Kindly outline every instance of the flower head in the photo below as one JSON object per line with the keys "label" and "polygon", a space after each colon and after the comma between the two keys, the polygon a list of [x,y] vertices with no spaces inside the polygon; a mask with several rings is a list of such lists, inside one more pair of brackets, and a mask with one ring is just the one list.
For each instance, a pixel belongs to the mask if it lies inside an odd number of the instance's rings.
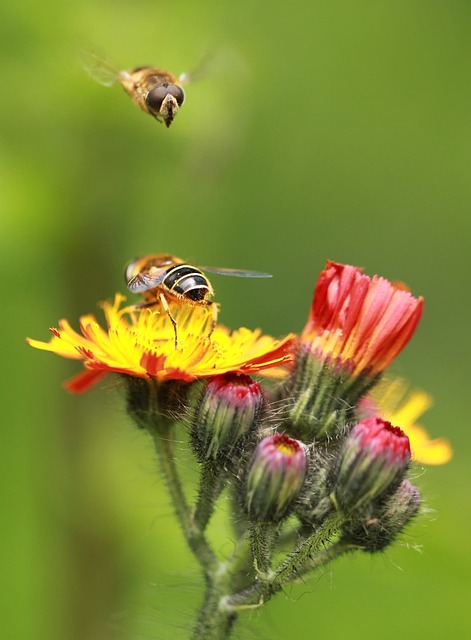
{"label": "flower head", "polygon": [[307,468],[307,461],[306,448],[302,443],[283,434],[276,434],[265,438],[259,442],[252,459],[246,483],[246,507],[249,518],[258,521],[268,521],[275,522],[281,520],[288,512],[303,485]]}
{"label": "flower head", "polygon": [[395,427],[389,422],[377,417],[372,417],[366,419],[354,426],[344,442],[337,461],[334,476],[334,487],[332,493],[332,499],[336,507],[342,512],[348,512],[363,507],[392,487],[396,487],[398,482],[402,480],[410,461],[411,456],[409,439],[399,427]]}
{"label": "flower head", "polygon": [[380,416],[395,424],[399,424],[409,438],[412,452],[412,459],[423,464],[438,465],[447,463],[452,458],[453,452],[450,442],[445,438],[430,439],[426,430],[415,421],[432,405],[432,397],[423,391],[417,390],[408,392],[406,383],[400,379],[391,380],[387,379],[359,402],[359,413],[362,417],[373,416]]}
{"label": "flower head", "polygon": [[59,329],[51,329],[53,336],[49,343],[28,339],[28,343],[35,348],[50,351],[67,358],[82,360],[86,370],[67,383],[67,388],[75,393],[85,391],[100,378],[111,372],[115,372],[142,378],[152,378],[158,381],[175,380],[190,382],[198,378],[206,378],[228,372],[254,374],[261,371],[277,376],[276,367],[291,362],[294,336],[289,335],[280,341],[262,334],[260,330],[253,331],[243,328],[230,332],[225,326],[217,325],[211,333],[211,320],[205,308],[197,306],[180,305],[171,311],[178,324],[179,338],[179,349],[175,349],[174,330],[170,319],[166,313],[150,308],[132,306],[122,307],[124,297],[117,293],[113,303],[104,302],[102,306],[106,320],[106,329],[101,326],[91,313],[80,318],[81,335],[72,329],[67,320],[60,320]]}
{"label": "flower head", "polygon": [[310,351],[324,361],[328,361],[350,371],[355,376],[365,373],[372,377],[376,376],[386,368],[405,346],[413,334],[422,314],[423,298],[414,298],[403,285],[394,285],[384,278],[377,276],[370,278],[362,273],[361,269],[328,261],[317,282],[308,321],[301,336],[301,343],[309,345]]}
{"label": "flower head", "polygon": [[194,452],[200,462],[219,459],[228,459],[234,454],[234,450],[254,429],[261,415],[264,402],[263,392],[258,382],[252,380],[249,376],[227,373],[211,379],[203,389],[193,417],[191,436]]}

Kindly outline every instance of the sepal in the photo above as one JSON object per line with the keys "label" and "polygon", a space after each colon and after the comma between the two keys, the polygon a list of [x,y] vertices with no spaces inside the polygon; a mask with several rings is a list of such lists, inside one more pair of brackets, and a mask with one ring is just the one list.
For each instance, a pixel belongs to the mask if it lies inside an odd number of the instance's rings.
{"label": "sepal", "polygon": [[403,530],[418,513],[421,505],[421,496],[419,490],[406,479],[404,479],[394,494],[390,496],[385,500],[373,505],[361,518],[354,519],[345,524],[343,539],[371,553],[382,551],[392,543]]}

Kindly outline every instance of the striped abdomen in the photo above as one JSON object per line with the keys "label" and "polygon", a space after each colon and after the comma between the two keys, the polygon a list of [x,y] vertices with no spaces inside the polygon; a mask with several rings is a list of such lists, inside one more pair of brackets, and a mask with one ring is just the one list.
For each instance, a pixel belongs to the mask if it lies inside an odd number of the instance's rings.
{"label": "striped abdomen", "polygon": [[204,274],[196,268],[189,265],[181,264],[170,268],[162,282],[162,284],[169,293],[179,298],[183,298],[194,303],[201,303],[206,302],[214,293],[208,280]]}

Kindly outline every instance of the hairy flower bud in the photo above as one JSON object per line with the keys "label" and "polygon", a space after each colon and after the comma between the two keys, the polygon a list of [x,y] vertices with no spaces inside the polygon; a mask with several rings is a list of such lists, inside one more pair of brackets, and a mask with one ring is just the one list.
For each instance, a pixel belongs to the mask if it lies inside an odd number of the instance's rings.
{"label": "hairy flower bud", "polygon": [[394,494],[374,507],[367,516],[347,523],[344,528],[344,539],[372,553],[382,551],[394,541],[397,536],[419,511],[421,502],[420,491],[405,478]]}
{"label": "hairy flower bud", "polygon": [[138,427],[151,430],[157,427],[162,429],[181,420],[187,414],[189,398],[192,391],[193,384],[174,380],[165,381],[160,383],[155,380],[128,376],[122,376],[127,392],[127,411]]}
{"label": "hairy flower bud", "polygon": [[367,376],[354,377],[345,369],[334,363],[322,360],[317,354],[310,351],[309,345],[300,344],[296,354],[296,364],[285,384],[285,396],[295,399],[288,406],[288,422],[290,431],[307,442],[334,437],[344,431],[347,425],[354,420],[356,402],[377,382]]}
{"label": "hairy flower bud", "polygon": [[352,419],[352,410],[359,398],[374,386],[382,373],[402,350],[411,338],[421,317],[423,306],[423,298],[414,298],[406,289],[377,276],[370,278],[355,267],[328,261],[317,282],[308,319],[299,341],[293,373],[286,383],[287,393],[294,399],[288,418],[296,433],[306,441],[339,434]]}
{"label": "hairy flower bud", "polygon": [[307,459],[306,448],[302,443],[283,434],[277,434],[267,437],[260,441],[256,449],[249,468],[245,486],[245,505],[249,519],[260,522],[276,522],[281,520],[289,511],[300,492],[304,482],[307,466]]}
{"label": "hairy flower bud", "polygon": [[388,422],[377,417],[372,417],[366,419],[355,426],[347,437],[340,451],[334,474],[331,498],[337,509],[343,513],[347,513],[363,507],[389,490],[394,490],[403,478],[411,457],[409,439],[398,427],[394,427]]}
{"label": "hairy flower bud", "polygon": [[259,384],[246,375],[227,373],[213,378],[207,383],[202,392],[194,415],[191,433],[191,440],[196,457],[201,462],[219,460],[224,457],[228,457],[242,440],[252,432],[260,417],[264,402],[263,394]]}

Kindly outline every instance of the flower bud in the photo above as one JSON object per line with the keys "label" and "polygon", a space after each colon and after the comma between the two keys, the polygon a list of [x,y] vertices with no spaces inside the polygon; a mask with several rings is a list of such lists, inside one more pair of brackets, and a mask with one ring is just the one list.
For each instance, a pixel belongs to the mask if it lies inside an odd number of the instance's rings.
{"label": "flower bud", "polygon": [[377,417],[372,417],[366,419],[355,426],[347,437],[341,448],[334,475],[331,498],[337,509],[343,513],[347,513],[365,506],[388,490],[394,490],[403,478],[411,457],[409,439],[400,428],[392,426],[391,423]]}
{"label": "flower bud", "polygon": [[284,395],[293,399],[288,408],[288,421],[290,431],[308,443],[334,437],[344,432],[347,425],[354,420],[356,402],[377,382],[367,376],[353,377],[349,371],[335,363],[323,360],[318,353],[310,352],[309,345],[301,344],[297,349],[295,367],[285,383]]}
{"label": "flower bud", "polygon": [[355,267],[328,261],[317,282],[307,322],[301,334],[293,371],[285,385],[288,394],[293,400],[289,414],[290,430],[307,442],[341,434],[345,426],[352,421],[352,410],[359,398],[374,386],[382,373],[402,350],[413,335],[422,314],[423,299],[413,297],[405,288],[377,276],[370,278]]}
{"label": "flower bud", "polygon": [[202,391],[199,402],[194,415],[191,433],[191,440],[196,457],[200,462],[220,460],[224,457],[230,456],[237,445],[241,444],[242,440],[252,432],[260,417],[264,402],[263,393],[259,384],[247,375],[229,373],[217,376],[210,380]]}
{"label": "flower bud", "polygon": [[260,522],[277,522],[287,515],[290,509],[301,490],[305,479],[307,464],[307,456],[305,447],[302,443],[283,434],[277,434],[267,437],[260,441],[256,449],[249,468],[245,488],[245,505],[249,519]]}
{"label": "flower bud", "polygon": [[373,508],[366,518],[349,522],[344,528],[344,539],[372,553],[382,551],[394,541],[397,536],[419,511],[421,502],[420,491],[405,478],[394,494]]}

